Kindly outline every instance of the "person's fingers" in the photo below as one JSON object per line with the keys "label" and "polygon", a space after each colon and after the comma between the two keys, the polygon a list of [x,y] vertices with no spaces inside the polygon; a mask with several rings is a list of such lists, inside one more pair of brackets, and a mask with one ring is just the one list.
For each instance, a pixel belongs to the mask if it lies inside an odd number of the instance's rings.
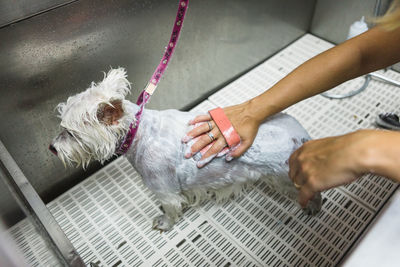
{"label": "person's fingers", "polygon": [[299,173],[300,168],[298,159],[299,149],[297,149],[297,150],[293,152],[289,158],[289,176],[294,183],[295,179],[294,181],[295,176]]}
{"label": "person's fingers", "polygon": [[244,143],[239,143],[236,147],[232,148],[230,152],[226,155],[226,160],[229,161],[230,161],[234,158],[236,158],[242,155],[250,146],[251,145],[247,142],[242,142]]}
{"label": "person's fingers", "polygon": [[[214,140],[217,139],[219,139],[220,134],[219,130],[214,128],[214,129],[206,134],[204,134],[198,138],[198,139],[191,147],[191,154],[193,155],[195,154],[202,149]],[[210,135],[212,135],[214,136],[213,140],[211,139]]]}
{"label": "person's fingers", "polygon": [[187,133],[186,134],[182,139],[182,142],[186,143],[187,142],[196,137],[213,129],[216,128],[215,125],[214,121],[207,121],[196,127]]}
{"label": "person's fingers", "polygon": [[199,169],[200,168],[204,167],[204,166],[217,156],[217,154],[213,154],[208,157],[200,160],[196,163],[196,165]]}
{"label": "person's fingers", "polygon": [[301,190],[303,186],[308,186],[307,183],[307,177],[304,172],[300,171],[302,170],[297,170],[299,171],[291,178],[293,183],[294,187],[300,191]]}
{"label": "person's fingers", "polygon": [[197,116],[193,119],[189,121],[189,125],[193,125],[197,123],[211,120],[211,116],[208,114],[204,114],[206,115],[201,115]]}
{"label": "person's fingers", "polygon": [[224,138],[218,138],[214,143],[210,149],[202,156],[201,160],[203,160],[211,156],[212,155],[216,155],[224,149],[225,146],[226,148],[226,143]]}
{"label": "person's fingers", "polygon": [[229,147],[227,146],[223,148],[223,150],[218,153],[217,157],[221,157],[226,155],[229,151]]}

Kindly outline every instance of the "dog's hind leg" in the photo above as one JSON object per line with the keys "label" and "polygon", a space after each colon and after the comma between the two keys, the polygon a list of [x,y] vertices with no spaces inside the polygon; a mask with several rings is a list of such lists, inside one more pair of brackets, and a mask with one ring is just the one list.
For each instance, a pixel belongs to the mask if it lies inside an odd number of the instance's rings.
{"label": "dog's hind leg", "polygon": [[321,193],[317,193],[308,203],[306,207],[302,210],[308,215],[315,215],[321,210],[322,204],[322,200]]}
{"label": "dog's hind leg", "polygon": [[162,207],[164,214],[158,216],[154,218],[153,223],[153,229],[157,229],[161,231],[167,231],[171,229],[175,223],[181,217],[183,208],[186,203],[185,198],[179,195],[167,194],[157,194],[157,198],[161,201]]}
{"label": "dog's hind leg", "polygon": [[[284,176],[279,177],[269,176],[265,176],[261,178],[270,187],[284,195],[285,195],[295,203],[297,203],[298,199],[299,191],[294,186],[292,181],[288,177]],[[321,210],[322,204],[322,200],[321,193],[317,193],[308,203],[307,206],[303,210],[306,215],[315,215]]]}
{"label": "dog's hind leg", "polygon": [[[322,205],[322,200],[321,193],[318,193],[310,200],[305,208],[303,208],[303,212],[307,215],[311,215],[313,216],[317,214],[321,209]],[[296,203],[298,203],[298,197],[299,193],[298,190],[293,188],[294,189],[289,191],[290,193],[286,195]]]}

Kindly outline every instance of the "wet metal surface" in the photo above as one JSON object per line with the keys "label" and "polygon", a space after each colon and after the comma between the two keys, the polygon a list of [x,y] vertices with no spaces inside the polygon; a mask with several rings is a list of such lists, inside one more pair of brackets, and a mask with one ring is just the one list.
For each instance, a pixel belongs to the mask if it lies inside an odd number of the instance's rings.
{"label": "wet metal surface", "polygon": [[381,15],[385,13],[391,1],[389,0],[365,0],[361,1],[355,0],[318,0],[315,9],[310,32],[324,39],[337,44],[346,40],[349,29],[352,23],[361,19],[364,15],[368,23],[371,27],[370,19],[373,18],[375,13]]}
{"label": "wet metal surface", "polygon": [[33,1],[29,0],[6,0],[4,1],[0,1],[0,27],[25,19],[38,14],[61,6],[78,0],[37,0]]}
{"label": "wet metal surface", "polygon": [[62,266],[80,267],[85,265],[77,253],[75,249],[52,215],[24,175],[1,141],[0,142],[0,176],[2,180],[19,204],[20,207],[31,220],[37,231],[46,242],[49,249],[56,255]]}

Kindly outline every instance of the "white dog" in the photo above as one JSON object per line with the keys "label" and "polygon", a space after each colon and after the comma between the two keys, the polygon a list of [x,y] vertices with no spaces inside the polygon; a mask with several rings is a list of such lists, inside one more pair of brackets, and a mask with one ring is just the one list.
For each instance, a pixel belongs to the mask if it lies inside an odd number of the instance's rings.
{"label": "white dog", "polygon": [[[292,152],[310,138],[302,126],[293,118],[285,114],[278,114],[269,118],[260,126],[257,137],[249,150],[240,157],[229,162],[222,158],[216,158],[207,165],[200,169],[196,167],[196,160],[183,158],[188,145],[182,144],[181,139],[188,130],[188,121],[198,114],[173,110],[158,111],[145,109],[136,137],[129,150],[125,155],[142,176],[144,182],[150,190],[154,192],[162,204],[164,214],[154,219],[153,227],[162,230],[169,230],[179,218],[183,207],[195,205],[212,198],[218,201],[223,201],[242,192],[246,185],[261,179],[280,192],[296,200],[298,193],[288,175],[288,159]],[[113,156],[124,138],[139,106],[124,99],[131,89],[124,68],[111,69],[101,83],[92,83],[90,88],[83,92],[68,98],[67,102],[59,104],[57,108],[60,114],[62,131],[52,142],[50,149],[65,163],[74,163],[86,167],[92,159],[103,162]],[[314,214],[320,210],[321,198],[319,194],[310,203],[306,210],[307,214]]]}

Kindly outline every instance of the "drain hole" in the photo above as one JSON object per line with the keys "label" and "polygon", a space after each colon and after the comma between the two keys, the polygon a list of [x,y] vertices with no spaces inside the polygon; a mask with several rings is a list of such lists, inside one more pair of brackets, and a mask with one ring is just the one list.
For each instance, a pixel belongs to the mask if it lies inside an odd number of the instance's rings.
{"label": "drain hole", "polygon": [[352,203],[352,200],[349,200],[344,207],[345,207],[347,210]]}
{"label": "drain hole", "polygon": [[284,223],[286,226],[292,219],[292,217],[289,217]]}
{"label": "drain hole", "polygon": [[186,242],[186,239],[184,239],[180,241],[176,246],[178,248],[184,243]]}
{"label": "drain hole", "polygon": [[362,118],[358,123],[359,124],[361,124],[363,122]]}
{"label": "drain hole", "polygon": [[115,267],[121,264],[123,262],[120,260],[113,265],[111,266],[114,267]]}
{"label": "drain hole", "polygon": [[369,113],[365,115],[365,119],[367,119],[369,117],[370,113]]}
{"label": "drain hole", "polygon": [[208,223],[209,222],[205,221],[203,223],[199,225],[199,228]]}
{"label": "drain hole", "polygon": [[379,101],[376,105],[377,108],[381,103]]}
{"label": "drain hole", "polygon": [[323,198],[322,200],[322,204],[324,204],[327,200],[327,198]]}
{"label": "drain hole", "polygon": [[227,267],[231,266],[231,263],[229,262],[225,264],[224,267]]}
{"label": "drain hole", "polygon": [[118,245],[117,249],[121,248],[121,247],[127,243],[128,242],[124,241]]}
{"label": "drain hole", "polygon": [[196,240],[197,241],[201,236],[200,234],[196,236],[192,241],[194,244]]}

